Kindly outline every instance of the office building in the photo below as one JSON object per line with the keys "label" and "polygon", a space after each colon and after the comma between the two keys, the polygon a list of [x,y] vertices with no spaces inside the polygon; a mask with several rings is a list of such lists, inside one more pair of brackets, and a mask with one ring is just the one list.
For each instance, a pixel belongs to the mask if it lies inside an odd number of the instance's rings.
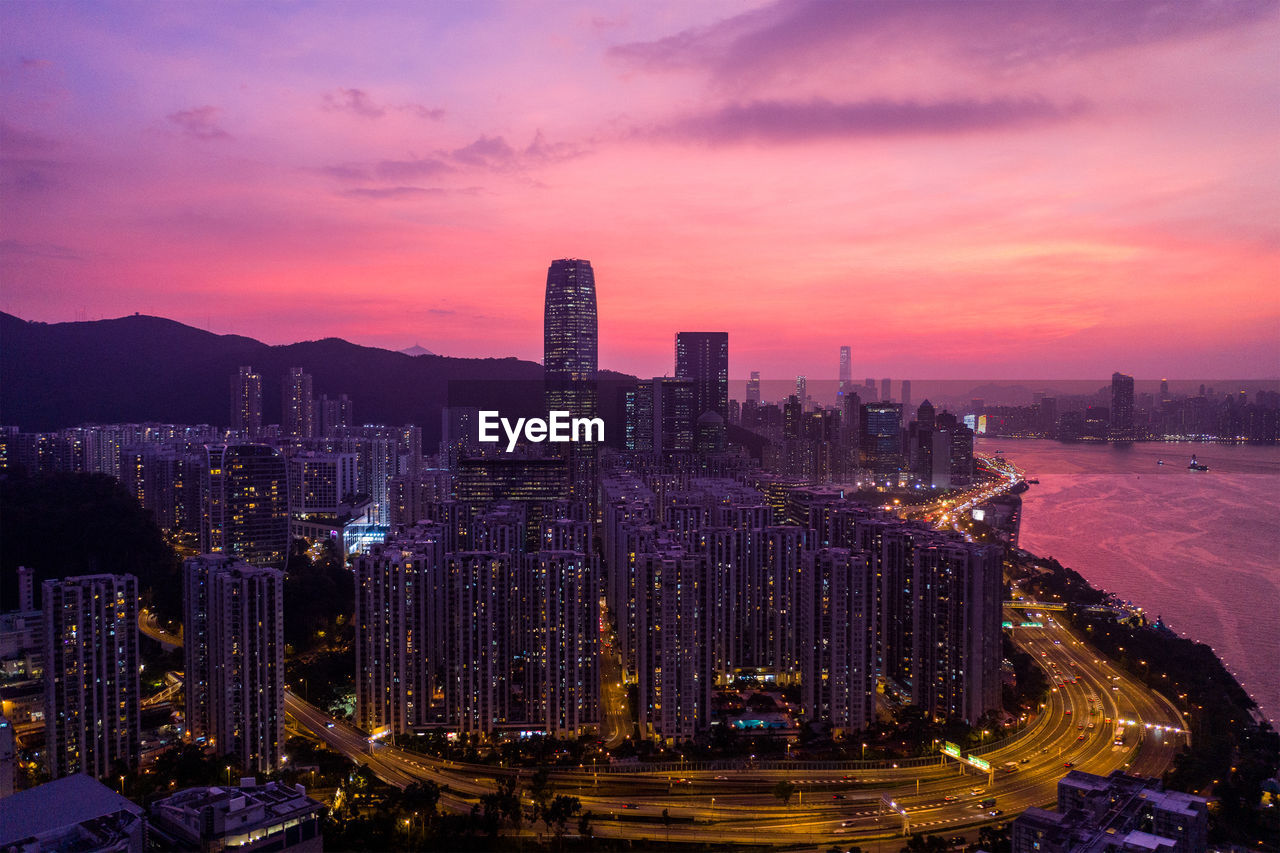
{"label": "office building", "polygon": [[596,293],[593,270],[589,261],[577,259],[562,259],[551,262],[547,276],[544,309],[544,375],[547,409],[569,411],[575,416],[592,417],[595,412],[595,383],[598,366],[598,351]]}
{"label": "office building", "polygon": [[746,388],[746,401],[759,405],[761,401],[760,371],[751,371],[749,377]]}
{"label": "office building", "polygon": [[909,411],[912,403],[911,388],[911,380],[901,380],[901,402],[904,411]]}
{"label": "office building", "polygon": [[302,368],[289,368],[283,378],[282,387],[282,417],[281,428],[284,435],[297,438],[311,438],[315,436],[315,410],[313,396],[313,380],[311,374],[304,372]]}
{"label": "office building", "polygon": [[120,766],[135,767],[140,745],[139,662],[137,628],[138,606],[137,579],[131,575],[90,575],[43,582],[45,721],[47,765],[53,779],[83,773],[102,780]]}
{"label": "office building", "polygon": [[251,366],[241,366],[237,374],[231,378],[231,430],[245,437],[254,438],[261,433],[263,421],[262,402],[262,376],[254,371]]}
{"label": "office building", "polygon": [[1144,853],[1200,853],[1208,849],[1208,801],[1202,797],[1164,789],[1159,780],[1130,776],[1119,770],[1106,777],[1073,770],[1058,782],[1057,812],[1031,806],[1015,820],[1012,827],[1012,850],[1016,853],[1110,853],[1114,851],[1140,851]]}
{"label": "office building", "polygon": [[795,388],[796,391],[795,396],[803,407],[808,399],[807,388],[807,377],[804,375],[799,375],[796,377]]}
{"label": "office building", "polygon": [[187,559],[183,566],[185,633],[184,651],[188,732],[193,741],[213,745],[220,754],[234,754],[246,770],[266,773],[278,769],[282,761],[284,703],[283,572],[221,555],[204,555]]}
{"label": "office building", "polygon": [[255,565],[285,566],[290,544],[288,465],[280,450],[266,445],[207,445],[201,492],[202,503],[201,549],[205,553],[231,555]]}
{"label": "office building", "polygon": [[717,413],[726,424],[729,420],[728,397],[728,332],[678,332],[676,336],[676,354],[675,373],[677,378],[694,380],[694,409],[695,417],[709,411]]}
{"label": "office building", "polygon": [[891,390],[891,380],[888,378],[883,378],[881,381],[880,402],[888,403],[892,401]]}
{"label": "office building", "polygon": [[1130,441],[1135,438],[1134,399],[1134,380],[1132,376],[1117,372],[1112,375],[1111,388],[1110,426],[1108,438],[1113,441]]}
{"label": "office building", "polygon": [[847,390],[852,382],[851,347],[846,345],[840,347],[839,356],[839,389],[842,393]]}
{"label": "office building", "polygon": [[899,476],[904,467],[902,432],[902,405],[897,403],[881,402],[864,404],[861,408],[861,434],[859,442],[865,468],[869,468],[878,484],[897,485]]}

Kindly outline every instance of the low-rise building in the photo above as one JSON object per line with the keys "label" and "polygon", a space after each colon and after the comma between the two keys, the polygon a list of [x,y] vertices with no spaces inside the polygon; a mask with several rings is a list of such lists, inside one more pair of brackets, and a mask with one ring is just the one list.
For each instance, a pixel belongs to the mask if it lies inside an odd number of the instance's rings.
{"label": "low-rise building", "polygon": [[164,849],[198,850],[202,853],[216,853],[225,849],[244,851],[267,850],[306,853],[323,851],[323,842],[320,823],[322,804],[308,797],[302,785],[292,786],[277,782],[255,785],[249,780],[242,780],[240,787],[206,787],[185,789],[155,803],[150,808],[150,836],[152,844]]}
{"label": "low-rise building", "polygon": [[1114,851],[1150,851],[1154,853],[1198,853],[1207,849],[1207,799],[1193,795],[1164,789],[1158,780],[1129,776],[1118,770],[1104,777],[1073,770],[1058,783],[1058,808],[1056,812],[1032,807],[1018,817],[1013,824],[1012,844],[1014,853],[1110,853]]}
{"label": "low-rise building", "polygon": [[146,842],[146,825],[143,809],[89,776],[78,773],[0,799],[0,849],[20,853],[56,850],[73,851],[77,853],[143,853]]}

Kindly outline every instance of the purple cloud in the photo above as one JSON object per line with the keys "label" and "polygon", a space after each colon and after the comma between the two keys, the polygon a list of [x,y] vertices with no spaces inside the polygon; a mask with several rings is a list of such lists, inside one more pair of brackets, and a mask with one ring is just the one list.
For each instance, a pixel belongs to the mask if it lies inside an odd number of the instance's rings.
{"label": "purple cloud", "polygon": [[180,111],[167,116],[168,120],[177,125],[189,137],[201,140],[211,140],[232,139],[231,135],[219,126],[218,121],[219,109],[213,106],[207,105],[186,110]]}
{"label": "purple cloud", "polygon": [[323,109],[331,111],[346,111],[367,118],[380,118],[390,110],[406,112],[422,119],[439,120],[446,114],[442,108],[431,108],[415,103],[409,103],[397,105],[384,105],[377,103],[371,95],[362,89],[348,88],[340,88],[333,92],[326,93],[323,97]]}
{"label": "purple cloud", "polygon": [[1159,0],[1010,3],[1006,0],[912,3],[873,1],[841,3],[824,0],[782,0],[772,5],[653,41],[618,45],[610,50],[612,56],[654,71],[704,66],[723,81],[757,77],[794,68],[795,64],[824,58],[833,50],[849,57],[852,45],[874,44],[878,49],[866,52],[869,61],[882,61],[885,44],[898,43],[902,52],[940,43],[975,66],[1015,67],[1073,57],[1114,48],[1194,37],[1275,15],[1278,7],[1272,0],[1246,0],[1224,3],[1213,0],[1187,0],[1175,3]]}
{"label": "purple cloud", "polygon": [[399,199],[430,196],[437,196],[447,194],[447,190],[434,187],[429,188],[409,186],[397,186],[393,187],[360,187],[340,191],[339,195],[355,198],[378,199]]}
{"label": "purple cloud", "polygon": [[433,178],[454,171],[453,167],[441,159],[433,158],[411,158],[402,160],[387,159],[367,162],[348,162],[321,167],[321,172],[335,178],[346,181],[359,182],[379,181],[402,182],[425,178]]}
{"label": "purple cloud", "polygon": [[684,117],[658,129],[656,136],[716,143],[729,143],[746,141],[793,142],[825,138],[919,134],[948,134],[1006,128],[1066,119],[1085,111],[1086,105],[1078,103],[1063,107],[1041,98],[1022,99],[958,100],[928,103],[880,100],[840,103],[819,99],[802,102],[762,100],[730,105],[708,113]]}

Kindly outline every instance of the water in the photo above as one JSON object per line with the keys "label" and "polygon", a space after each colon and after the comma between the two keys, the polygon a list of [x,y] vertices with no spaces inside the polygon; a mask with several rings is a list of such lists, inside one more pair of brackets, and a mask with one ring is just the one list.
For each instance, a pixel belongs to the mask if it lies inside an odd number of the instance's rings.
{"label": "water", "polygon": [[[1280,447],[1145,443],[1128,446],[994,438],[978,440],[976,449],[988,454],[998,450],[1040,482],[1024,494],[1020,545],[1035,554],[1054,557],[1090,582],[1140,606],[1180,634],[1209,644],[1273,722],[1280,720]],[[1187,470],[1191,454],[1211,469],[1207,473]]]}

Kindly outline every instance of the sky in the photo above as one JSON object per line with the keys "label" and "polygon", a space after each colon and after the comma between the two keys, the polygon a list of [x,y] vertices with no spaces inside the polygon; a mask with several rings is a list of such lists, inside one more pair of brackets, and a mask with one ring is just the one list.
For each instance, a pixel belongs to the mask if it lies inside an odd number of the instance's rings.
{"label": "sky", "polygon": [[562,2],[69,4],[19,1],[0,4],[0,310],[52,323],[144,313],[278,344],[333,336],[397,350],[417,343],[441,355],[540,358],[545,270],[553,258],[589,258],[597,275],[601,366],[647,376],[671,373],[676,330],[728,330],[733,374],[836,376],[839,346],[852,346],[854,376],[1045,378],[1280,375],[1280,2],[1154,2]]}

